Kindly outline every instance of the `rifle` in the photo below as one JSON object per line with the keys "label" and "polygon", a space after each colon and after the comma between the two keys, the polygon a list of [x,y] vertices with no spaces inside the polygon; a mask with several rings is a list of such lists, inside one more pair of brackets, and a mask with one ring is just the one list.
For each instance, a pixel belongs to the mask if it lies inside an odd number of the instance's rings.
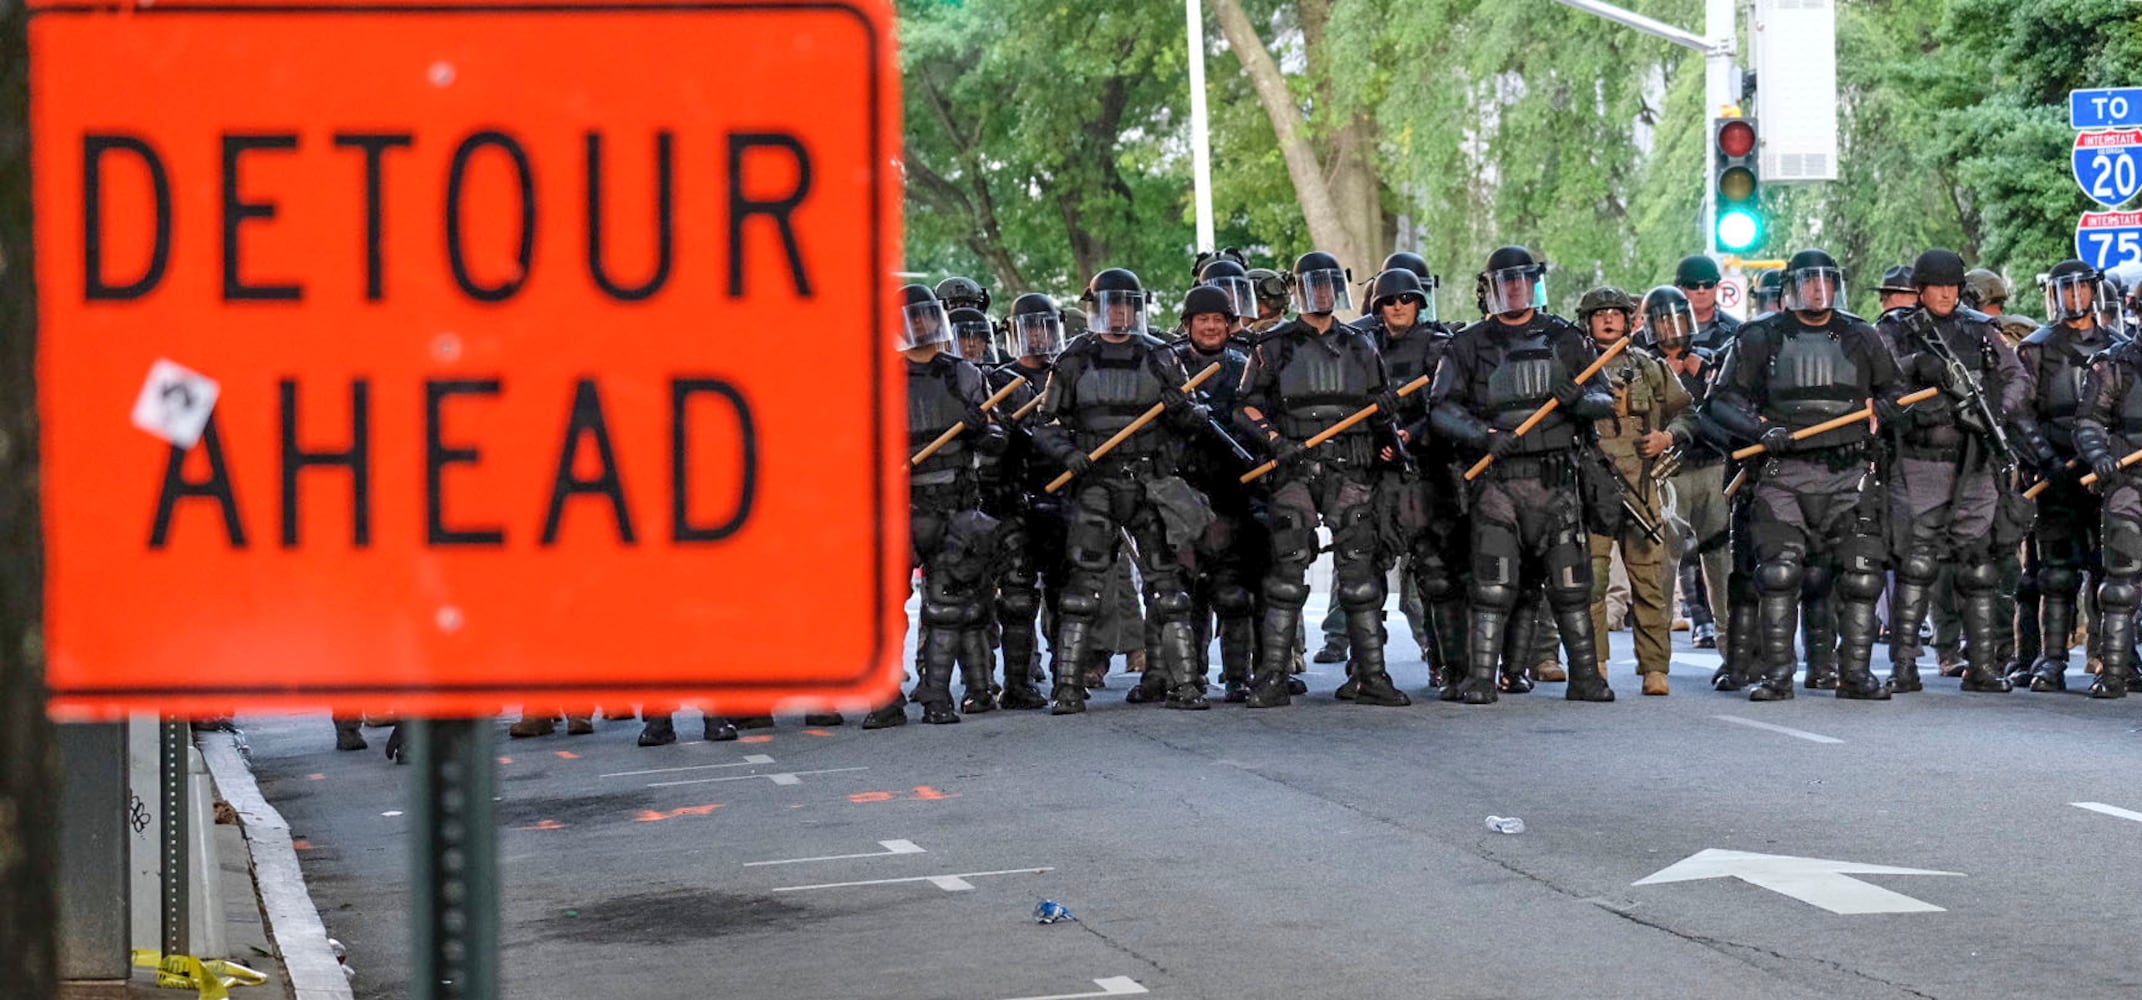
{"label": "rifle", "polygon": [[1614,461],[1600,449],[1594,446],[1595,460],[1604,464],[1614,475],[1624,488],[1621,497],[1622,509],[1653,543],[1663,543],[1663,536],[1658,526],[1632,497],[1640,496],[1636,486]]}
{"label": "rifle", "polygon": [[2015,454],[2006,436],[2000,415],[1993,409],[1978,378],[1962,365],[1951,347],[1940,334],[1927,310],[1921,307],[1912,311],[1903,324],[1939,359],[1950,383],[1962,386],[1966,404],[1976,413],[1987,429],[1983,433],[2003,466],[2014,463]]}

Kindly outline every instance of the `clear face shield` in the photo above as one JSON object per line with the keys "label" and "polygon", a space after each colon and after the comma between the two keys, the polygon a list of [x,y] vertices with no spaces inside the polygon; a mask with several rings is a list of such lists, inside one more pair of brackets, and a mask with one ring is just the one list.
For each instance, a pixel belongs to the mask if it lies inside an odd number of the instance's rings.
{"label": "clear face shield", "polygon": [[1254,317],[1259,315],[1254,286],[1249,277],[1238,275],[1217,276],[1204,283],[1219,289],[1227,295],[1237,317]]}
{"label": "clear face shield", "polygon": [[942,302],[930,300],[907,304],[902,311],[903,325],[895,347],[903,351],[953,341],[952,327]]}
{"label": "clear face shield", "polygon": [[1350,293],[1344,270],[1322,269],[1304,272],[1297,276],[1295,295],[1298,312],[1304,314],[1329,314],[1352,308]]}
{"label": "clear face shield", "polygon": [[1834,267],[1805,267],[1787,274],[1782,303],[1791,311],[1816,313],[1845,309],[1845,293],[1842,270]]}
{"label": "clear face shield", "polygon": [[2101,301],[2105,298],[2104,282],[2093,273],[2076,273],[2057,276],[2048,280],[2045,286],[2046,311],[2049,318],[2055,322],[2077,320],[2087,315],[2095,316]]}
{"label": "clear face shield", "polygon": [[1546,297],[1544,269],[1535,264],[1497,270],[1489,274],[1486,301],[1488,312],[1496,315],[1510,315],[1541,307]]}
{"label": "clear face shield", "polygon": [[1657,346],[1669,350],[1683,350],[1688,346],[1698,326],[1691,305],[1684,301],[1661,302],[1648,311],[1646,317],[1646,327]]}
{"label": "clear face shield", "polygon": [[1098,291],[1094,297],[1095,308],[1089,319],[1089,331],[1096,334],[1130,336],[1146,333],[1145,296],[1142,291]]}
{"label": "clear face shield", "polygon": [[1012,316],[1005,332],[1004,353],[1011,358],[1035,357],[1044,360],[1053,359],[1062,349],[1064,338],[1063,324],[1057,316],[1045,313],[1025,313]]}
{"label": "clear face shield", "polygon": [[987,320],[964,319],[953,323],[954,339],[953,352],[964,360],[977,364],[981,364],[990,361],[991,346],[994,339],[994,331]]}

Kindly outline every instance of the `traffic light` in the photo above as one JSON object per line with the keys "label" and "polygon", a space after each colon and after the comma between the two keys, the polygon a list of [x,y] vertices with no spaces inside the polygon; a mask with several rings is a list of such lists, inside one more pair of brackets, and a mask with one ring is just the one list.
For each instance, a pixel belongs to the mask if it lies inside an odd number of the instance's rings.
{"label": "traffic light", "polygon": [[1742,253],[1752,250],[1762,243],[1767,226],[1762,208],[1758,161],[1759,144],[1756,124],[1751,118],[1715,118],[1713,130],[1714,170],[1716,197],[1715,232],[1716,250],[1729,253]]}

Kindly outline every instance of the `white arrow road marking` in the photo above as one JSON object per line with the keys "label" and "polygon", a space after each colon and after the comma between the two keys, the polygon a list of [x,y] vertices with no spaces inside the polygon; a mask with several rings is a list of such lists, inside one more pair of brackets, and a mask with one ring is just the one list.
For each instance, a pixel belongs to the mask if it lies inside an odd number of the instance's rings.
{"label": "white arrow road marking", "polygon": [[730,768],[774,763],[774,757],[760,754],[753,754],[744,756],[740,762],[698,765],[607,773],[598,776],[604,778],[683,772],[708,769]]}
{"label": "white arrow road marking", "polygon": [[2107,815],[2134,821],[2142,822],[2142,812],[2133,811],[2097,802],[2079,802],[2070,804],[2075,807]]}
{"label": "white arrow road marking", "polygon": [[1960,873],[1714,849],[1707,849],[1632,884],[1646,885],[1732,877],[1838,914],[1942,912],[1943,908],[1848,876],[1852,874],[1933,875],[1961,876]]}
{"label": "white arrow road marking", "polygon": [[774,888],[773,892],[787,892],[834,888],[842,888],[903,883],[927,882],[945,891],[968,891],[975,887],[965,879],[976,877],[1017,874],[1035,874],[1053,871],[1050,867],[1034,868],[898,878],[780,887]]}
{"label": "white arrow road marking", "polygon": [[709,783],[765,779],[776,785],[801,785],[800,776],[868,770],[867,766],[842,768],[719,777],[651,783],[646,787],[655,788],[671,787]]}
{"label": "white arrow road marking", "polygon": [[1016,998],[1013,1000],[1080,1000],[1084,998],[1137,995],[1148,994],[1148,990],[1127,975],[1103,979],[1097,979],[1093,981],[1096,986],[1101,987],[1100,992],[1092,992]]}
{"label": "white arrow road marking", "polygon": [[907,840],[889,840],[877,842],[887,850],[865,853],[777,860],[745,863],[744,867],[778,865],[798,863],[844,860],[926,853],[925,849]]}
{"label": "white arrow road marking", "polygon": [[1731,715],[1715,715],[1716,719],[1753,728],[1774,732],[1821,744],[1839,744],[1844,742],[1840,739],[1806,731]]}

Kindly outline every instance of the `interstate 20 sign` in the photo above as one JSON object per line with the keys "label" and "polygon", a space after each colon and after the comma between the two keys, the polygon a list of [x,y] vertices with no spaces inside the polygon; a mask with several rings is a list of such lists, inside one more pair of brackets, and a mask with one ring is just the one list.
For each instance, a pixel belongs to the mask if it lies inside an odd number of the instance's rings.
{"label": "interstate 20 sign", "polygon": [[55,713],[76,717],[322,704],[432,715],[689,699],[730,714],[760,713],[791,699],[852,707],[890,694],[897,682],[908,570],[901,369],[884,324],[899,250],[898,84],[890,2],[335,3],[125,5],[34,0],[30,31],[49,669]]}

